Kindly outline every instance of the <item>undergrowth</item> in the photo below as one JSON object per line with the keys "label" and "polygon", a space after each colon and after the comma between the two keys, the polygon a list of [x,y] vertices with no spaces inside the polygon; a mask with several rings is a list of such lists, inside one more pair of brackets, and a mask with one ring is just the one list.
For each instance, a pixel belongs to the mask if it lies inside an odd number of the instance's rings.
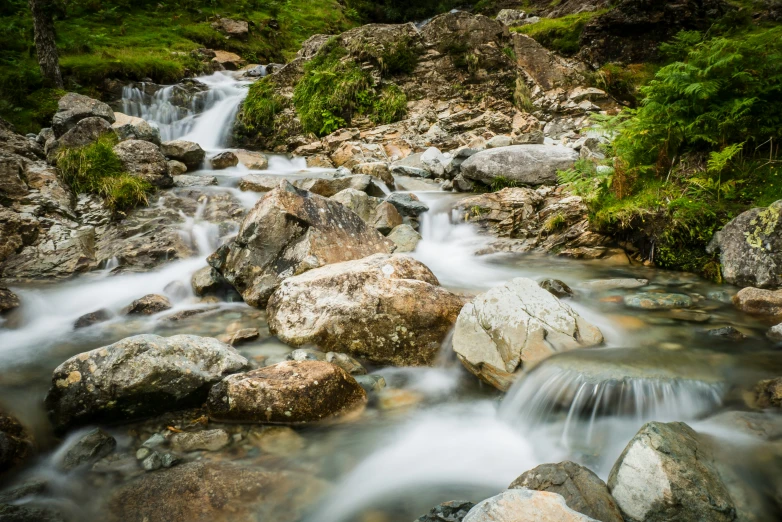
{"label": "undergrowth", "polygon": [[533,38],[541,44],[564,55],[574,55],[579,51],[580,47],[579,41],[584,28],[592,19],[608,11],[606,10],[595,10],[597,11],[579,13],[557,18],[542,18],[535,23],[512,28],[512,31],[525,34]]}

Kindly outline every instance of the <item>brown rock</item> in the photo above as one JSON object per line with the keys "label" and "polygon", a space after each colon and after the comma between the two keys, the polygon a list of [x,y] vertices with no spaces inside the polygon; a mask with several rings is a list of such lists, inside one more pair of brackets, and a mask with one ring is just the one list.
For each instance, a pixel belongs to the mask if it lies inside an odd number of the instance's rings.
{"label": "brown rock", "polygon": [[372,224],[382,235],[387,235],[396,227],[403,223],[403,219],[401,215],[397,210],[395,206],[388,202],[384,201],[377,206],[375,210],[374,220]]}
{"label": "brown rock", "polygon": [[239,159],[235,153],[229,151],[225,151],[218,154],[210,159],[210,163],[213,169],[220,170],[235,166],[239,164]]}
{"label": "brown rock", "polygon": [[157,145],[148,141],[138,140],[127,140],[115,145],[114,150],[127,172],[146,180],[156,186],[163,188],[173,186],[173,180],[169,173],[167,160],[161,152]]}
{"label": "brown rock", "polygon": [[247,21],[230,19],[231,18],[221,18],[216,22],[212,23],[212,27],[226,34],[227,36],[243,40],[248,39],[249,29],[249,25]]}
{"label": "brown rock", "polygon": [[782,316],[782,290],[773,291],[749,287],[741,290],[733,297],[733,302],[736,307],[745,312],[754,315],[762,315],[775,317]]}
{"label": "brown rock", "polygon": [[0,287],[0,314],[1,314],[14,309],[18,307],[20,304],[19,298],[11,291],[8,288]]}
{"label": "brown rock", "polygon": [[247,62],[237,54],[231,52],[219,50],[213,51],[215,55],[211,62],[223,67],[226,70],[235,71],[241,69]]}
{"label": "brown rock", "polygon": [[268,159],[262,152],[251,151],[243,149],[232,151],[237,157],[240,163],[249,169],[254,170],[263,170],[268,168]]}
{"label": "brown rock", "polygon": [[170,301],[164,296],[154,294],[150,294],[134,301],[122,311],[124,315],[152,315],[172,308]]}
{"label": "brown rock", "polygon": [[23,463],[29,457],[33,454],[34,444],[32,436],[24,426],[15,418],[4,411],[0,410],[0,475]]}
{"label": "brown rock", "polygon": [[778,377],[773,379],[765,380],[758,382],[755,388],[755,405],[760,408],[782,408],[782,377]]}

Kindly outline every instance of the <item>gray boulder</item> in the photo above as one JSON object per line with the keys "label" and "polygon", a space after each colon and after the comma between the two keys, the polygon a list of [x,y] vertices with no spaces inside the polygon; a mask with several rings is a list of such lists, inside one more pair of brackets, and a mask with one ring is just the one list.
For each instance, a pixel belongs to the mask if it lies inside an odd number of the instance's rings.
{"label": "gray boulder", "polygon": [[193,170],[198,169],[203,162],[206,154],[204,150],[197,143],[184,140],[174,140],[161,143],[160,149],[166,158],[180,161],[186,165],[189,170]]}
{"label": "gray boulder", "polygon": [[52,127],[56,138],[58,138],[74,127],[81,120],[91,117],[98,117],[103,119],[110,123],[114,123],[115,119],[114,113],[110,106],[102,102],[77,93],[67,93],[58,102],[58,109],[53,118],[52,123]]}
{"label": "gray boulder", "polygon": [[416,218],[425,212],[429,210],[428,206],[421,202],[415,194],[407,193],[400,193],[396,192],[389,195],[385,200],[395,206],[399,213],[403,216]]}
{"label": "gray boulder", "polygon": [[44,401],[55,430],[61,431],[70,427],[96,422],[120,421],[144,417],[200,404],[206,397],[211,386],[229,374],[244,370],[249,363],[232,348],[216,339],[185,335],[166,338],[154,335],[140,335],[124,339],[116,343],[74,356],[57,367],[53,374],[52,385]]}
{"label": "gray boulder", "polygon": [[468,158],[461,166],[461,173],[464,178],[481,182],[490,186],[494,179],[499,177],[519,184],[536,186],[541,185],[553,185],[557,183],[557,171],[571,168],[579,158],[579,154],[570,148],[560,146],[538,145],[517,145],[506,147],[502,147],[481,151]]}
{"label": "gray boulder", "polygon": [[408,224],[402,224],[397,226],[388,234],[387,238],[393,242],[396,247],[394,251],[396,253],[406,253],[413,252],[422,238],[420,234]]}
{"label": "gray boulder", "polygon": [[225,169],[231,167],[237,166],[239,162],[239,159],[237,155],[230,151],[224,151],[211,158],[210,159],[210,163],[213,169],[218,170]]}
{"label": "gray boulder", "polygon": [[674,521],[731,522],[736,519],[736,510],[726,487],[720,477],[708,447],[699,441],[695,432],[686,424],[679,422],[666,423],[650,422],[645,425],[628,444],[610,472],[608,486],[624,517],[627,522],[664,522]]}
{"label": "gray boulder", "polygon": [[558,522],[597,522],[596,520],[573,510],[567,506],[562,496],[553,493],[521,489],[510,489],[496,496],[479,503],[464,517],[463,522]]}
{"label": "gray boulder", "polygon": [[128,173],[146,180],[153,185],[161,188],[172,187],[173,180],[169,173],[167,161],[157,146],[151,142],[140,140],[127,140],[115,145],[114,150]]}
{"label": "gray boulder", "polygon": [[105,119],[98,117],[89,117],[79,121],[76,125],[59,138],[58,142],[59,148],[76,148],[91,144],[98,140],[102,135],[112,131],[111,124]]}
{"label": "gray boulder", "polygon": [[298,189],[283,181],[278,188],[266,194],[246,216],[235,239],[223,246],[207,260],[242,296],[250,306],[263,307],[283,279],[324,265],[360,258],[377,253],[390,253],[394,245],[368,225],[357,215],[335,201]]}
{"label": "gray boulder", "polygon": [[114,112],[116,122],[112,123],[112,127],[121,141],[132,139],[147,141],[160,146],[161,140],[159,130],[151,125],[144,119],[127,115],[122,113]]}

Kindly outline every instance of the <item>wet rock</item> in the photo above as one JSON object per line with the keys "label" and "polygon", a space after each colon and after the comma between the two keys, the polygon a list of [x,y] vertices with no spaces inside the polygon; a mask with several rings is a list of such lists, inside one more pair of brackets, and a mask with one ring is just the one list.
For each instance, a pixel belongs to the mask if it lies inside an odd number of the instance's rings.
{"label": "wet rock", "polygon": [[709,252],[719,251],[723,276],[726,282],[740,286],[772,289],[782,287],[782,201],[778,201],[766,208],[756,208],[741,214],[726,225],[720,232],[716,233],[709,246]]}
{"label": "wet rock", "polygon": [[157,187],[165,188],[173,185],[173,180],[169,173],[167,160],[156,145],[147,141],[137,140],[127,140],[115,145],[114,150],[128,173],[146,180]]}
{"label": "wet rock", "polygon": [[213,169],[220,170],[235,166],[239,164],[239,159],[235,153],[229,151],[225,151],[218,154],[210,159],[210,163]]}
{"label": "wet rock", "polygon": [[560,280],[554,279],[545,279],[539,283],[539,286],[550,293],[559,298],[572,297],[574,294],[573,290],[565,283]]}
{"label": "wet rock", "polygon": [[764,380],[757,383],[754,390],[755,396],[755,405],[759,408],[782,408],[782,377],[778,377],[773,379]]}
{"label": "wet rock", "polygon": [[599,329],[585,320],[569,306],[544,289],[540,288],[535,281],[524,278],[517,278],[477,297],[463,308],[456,323],[453,339],[453,348],[460,360],[469,371],[484,381],[506,392],[521,371],[528,369],[554,353],[598,345],[604,341]]}
{"label": "wet rock", "polygon": [[609,492],[605,483],[592,471],[573,462],[566,461],[556,464],[544,464],[524,473],[510,485],[509,489],[525,488],[527,489],[555,493],[563,497],[568,507],[582,514],[603,522],[623,522],[623,518],[615,501]]}
{"label": "wet rock", "polygon": [[645,425],[628,444],[611,471],[608,481],[609,488],[627,522],[651,522],[675,520],[696,520],[713,522],[730,522],[736,519],[736,511],[727,489],[720,477],[707,446],[699,442],[697,435],[688,425],[680,422],[667,423],[651,422]]}
{"label": "wet rock", "polygon": [[712,317],[710,314],[700,310],[686,310],[676,309],[664,314],[663,316],[678,321],[694,323],[704,323],[710,321]]}
{"label": "wet rock", "polygon": [[170,440],[171,446],[174,451],[181,452],[206,451],[218,451],[229,445],[231,439],[229,434],[224,430],[217,429],[192,432],[175,433]]}
{"label": "wet rock", "polygon": [[218,181],[216,177],[212,176],[194,175],[179,175],[174,178],[174,186],[182,188],[210,186],[218,185]]}
{"label": "wet rock", "polygon": [[320,350],[304,348],[305,349],[298,349],[294,350],[287,356],[287,360],[300,361],[326,361],[326,353]]}
{"label": "wet rock", "polygon": [[51,420],[57,430],[97,421],[106,422],[128,420],[200,404],[205,399],[210,386],[229,374],[241,371],[247,367],[247,361],[232,348],[214,339],[187,335],[181,335],[165,338],[154,335],[139,335],[124,339],[111,345],[74,356],[56,368],[45,403]]}
{"label": "wet rock", "polygon": [[740,341],[746,339],[747,336],[732,326],[728,326],[709,330],[706,333],[710,336],[724,339],[734,341]]}
{"label": "wet rock", "polygon": [[[324,197],[332,197],[348,188],[363,192],[370,191],[371,177],[366,175],[357,175],[353,176],[305,178],[288,181],[294,187],[314,193]],[[244,191],[268,192],[279,186],[282,180],[279,176],[251,174],[240,179],[239,188]]]}
{"label": "wet rock", "polygon": [[418,518],[415,522],[462,522],[467,513],[476,505],[468,501],[448,501],[432,508],[429,513]]}
{"label": "wet rock", "polygon": [[268,158],[262,152],[251,151],[243,149],[233,151],[240,163],[250,170],[263,170],[268,168]]}
{"label": "wet rock", "polygon": [[541,185],[552,185],[557,183],[556,171],[570,169],[578,158],[578,153],[566,147],[541,145],[517,145],[482,151],[472,156],[461,165],[461,173],[464,178],[490,185],[496,178],[500,177],[520,184],[536,186]]}
{"label": "wet rock", "polygon": [[314,422],[346,414],[363,406],[367,399],[364,391],[353,378],[340,368],[332,364],[319,361],[287,361],[249,372],[228,377],[213,387],[209,394],[207,405],[210,417],[217,420],[238,422],[284,424],[298,424]]}
{"label": "wet rock", "polygon": [[256,340],[260,337],[260,331],[256,328],[244,328],[246,329],[241,329],[230,335],[229,335],[225,341],[228,344],[232,346],[237,346],[249,342]]}
{"label": "wet rock", "polygon": [[755,315],[777,317],[782,315],[782,290],[773,291],[755,288],[744,288],[733,297],[733,304],[740,310],[749,314]]}
{"label": "wet rock", "polygon": [[377,375],[355,375],[354,377],[361,387],[368,393],[377,392],[381,390],[386,387],[386,382],[383,376]]}
{"label": "wet rock", "polygon": [[229,37],[236,38],[242,40],[247,40],[249,33],[249,25],[247,21],[230,19],[231,18],[219,18],[217,21],[212,23],[212,27],[224,33]]}
{"label": "wet rock", "polygon": [[588,281],[579,284],[580,287],[590,290],[601,291],[623,289],[636,289],[648,285],[649,281],[646,279],[635,279],[629,278],[627,279],[608,279]]}
{"label": "wet rock", "polygon": [[782,416],[775,413],[767,412],[727,411],[707,418],[707,422],[711,423],[747,434],[762,440],[770,441],[782,438]]}
{"label": "wet rock", "polygon": [[225,461],[199,461],[184,464],[162,471],[143,475],[131,482],[116,489],[109,500],[107,512],[102,520],[110,522],[211,522],[219,520],[230,520],[234,522],[250,522],[261,520],[280,522],[295,522],[301,519],[310,506],[325,490],[325,484],[305,474],[281,471],[269,471],[256,466],[252,467]]}
{"label": "wet rock", "polygon": [[371,162],[358,164],[353,168],[353,172],[357,174],[362,174],[371,176],[380,180],[390,188],[394,188],[394,179],[388,163],[380,161],[382,162]]}
{"label": "wet rock", "polygon": [[378,252],[387,253],[392,250],[393,244],[363,222],[361,218],[338,203],[296,188],[284,181],[278,188],[265,195],[247,215],[235,239],[211,255],[208,261],[242,296],[250,306],[263,307],[275,289],[283,279],[327,264],[361,258]]}
{"label": "wet rock", "polygon": [[413,252],[422,238],[420,234],[408,224],[402,224],[397,226],[388,234],[387,238],[393,242],[396,247],[394,251],[396,253],[406,253]]}
{"label": "wet rock", "polygon": [[146,457],[141,461],[141,465],[144,470],[148,472],[155,471],[163,467],[162,456],[158,453],[153,451]]}
{"label": "wet rock", "polygon": [[52,125],[55,135],[58,138],[76,126],[79,121],[91,117],[98,117],[106,120],[109,124],[114,123],[115,119],[113,110],[106,104],[94,99],[75,93],[68,93],[58,100],[58,109],[53,118]]}
{"label": "wet rock", "polygon": [[132,139],[139,140],[148,141],[160,146],[161,140],[159,130],[151,125],[144,119],[127,115],[119,112],[114,112],[115,121],[111,126],[121,141]]}
{"label": "wet rock", "polygon": [[89,117],[79,121],[76,125],[64,134],[58,140],[58,144],[60,148],[75,148],[84,146],[95,142],[103,135],[112,131],[112,125],[106,120],[99,117]]}
{"label": "wet rock", "polygon": [[9,288],[0,287],[0,314],[4,313],[19,307],[20,303],[18,296],[8,289]]}
{"label": "wet rock", "polygon": [[150,294],[134,301],[127,307],[122,310],[123,315],[152,315],[173,308],[168,298],[160,295]]}
{"label": "wet rock", "polygon": [[218,70],[224,70],[235,71],[240,69],[248,63],[243,59],[238,54],[226,51],[218,50],[213,50],[214,56],[211,61]]}
{"label": "wet rock", "polygon": [[8,413],[0,410],[0,476],[6,472],[22,464],[33,455],[34,448],[34,440],[32,434],[14,417]]}
{"label": "wet rock", "polygon": [[426,266],[408,256],[376,254],[359,260],[329,265],[285,280],[271,297],[267,309],[270,331],[284,342],[294,346],[312,344],[325,351],[343,352],[378,363],[402,366],[432,364],[462,305],[461,299],[440,287],[436,278]]}
{"label": "wet rock", "polygon": [[16,505],[12,504],[0,504],[0,519],[4,522],[70,522],[62,514],[52,507],[40,506],[36,506],[29,504]]}
{"label": "wet rock", "polygon": [[358,375],[363,375],[367,373],[365,368],[355,359],[344,353],[328,352],[326,355],[325,360],[330,363],[338,366],[354,377]]}
{"label": "wet rock", "polygon": [[305,448],[306,444],[305,439],[293,429],[286,426],[266,426],[262,428],[251,430],[248,435],[248,439],[256,446],[266,453],[279,456],[293,456],[299,454]]}
{"label": "wet rock", "polygon": [[372,222],[372,226],[382,234],[387,235],[395,228],[403,224],[403,218],[397,210],[395,206],[388,202],[382,202],[375,208]]}
{"label": "wet rock", "polygon": [[381,199],[370,196],[364,192],[353,188],[347,188],[330,197],[331,200],[338,202],[358,215],[364,221],[369,224],[372,224],[375,218],[376,210],[382,201]]}
{"label": "wet rock", "polygon": [[187,172],[187,166],[183,163],[179,161],[175,160],[167,160],[169,174],[174,177],[182,175]]}
{"label": "wet rock", "polygon": [[683,294],[661,293],[653,293],[648,292],[630,295],[624,297],[624,303],[627,307],[634,308],[652,310],[662,310],[678,308],[687,308],[692,306],[692,299],[688,296]]}
{"label": "wet rock", "polygon": [[516,522],[524,520],[546,522],[597,522],[592,518],[581,514],[569,508],[561,496],[553,493],[523,489],[511,489],[477,504],[464,518],[462,522]]}
{"label": "wet rock", "polygon": [[196,143],[184,140],[174,140],[161,143],[160,149],[165,157],[169,159],[173,159],[182,162],[187,166],[189,170],[195,170],[199,168],[205,159],[205,151]]}
{"label": "wet rock", "polygon": [[117,443],[113,436],[99,428],[95,428],[81,437],[64,450],[63,458],[59,463],[59,467],[65,471],[69,471],[81,466],[85,466],[93,464],[102,458],[110,454],[115,450]]}
{"label": "wet rock", "polygon": [[428,206],[421,202],[415,194],[407,193],[400,193],[396,192],[386,197],[386,201],[396,207],[399,213],[403,216],[416,218],[425,212],[429,210]]}
{"label": "wet rock", "polygon": [[[770,340],[774,342],[782,342],[782,323],[770,328],[766,333],[766,337]],[[0,302],[2,302],[1,298]],[[0,305],[0,309],[2,308]]]}
{"label": "wet rock", "polygon": [[208,266],[195,272],[192,277],[191,284],[193,291],[197,296],[202,297],[206,295],[221,295],[231,288],[218,271],[212,267]]}

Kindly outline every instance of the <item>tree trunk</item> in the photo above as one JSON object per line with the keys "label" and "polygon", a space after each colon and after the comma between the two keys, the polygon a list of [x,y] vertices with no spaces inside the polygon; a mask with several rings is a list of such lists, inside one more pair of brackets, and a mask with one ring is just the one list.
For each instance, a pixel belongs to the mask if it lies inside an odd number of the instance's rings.
{"label": "tree trunk", "polygon": [[41,72],[45,84],[49,87],[55,87],[60,89],[64,87],[59,65],[58,54],[55,39],[51,0],[28,0],[28,4],[32,14],[34,25],[34,39]]}

